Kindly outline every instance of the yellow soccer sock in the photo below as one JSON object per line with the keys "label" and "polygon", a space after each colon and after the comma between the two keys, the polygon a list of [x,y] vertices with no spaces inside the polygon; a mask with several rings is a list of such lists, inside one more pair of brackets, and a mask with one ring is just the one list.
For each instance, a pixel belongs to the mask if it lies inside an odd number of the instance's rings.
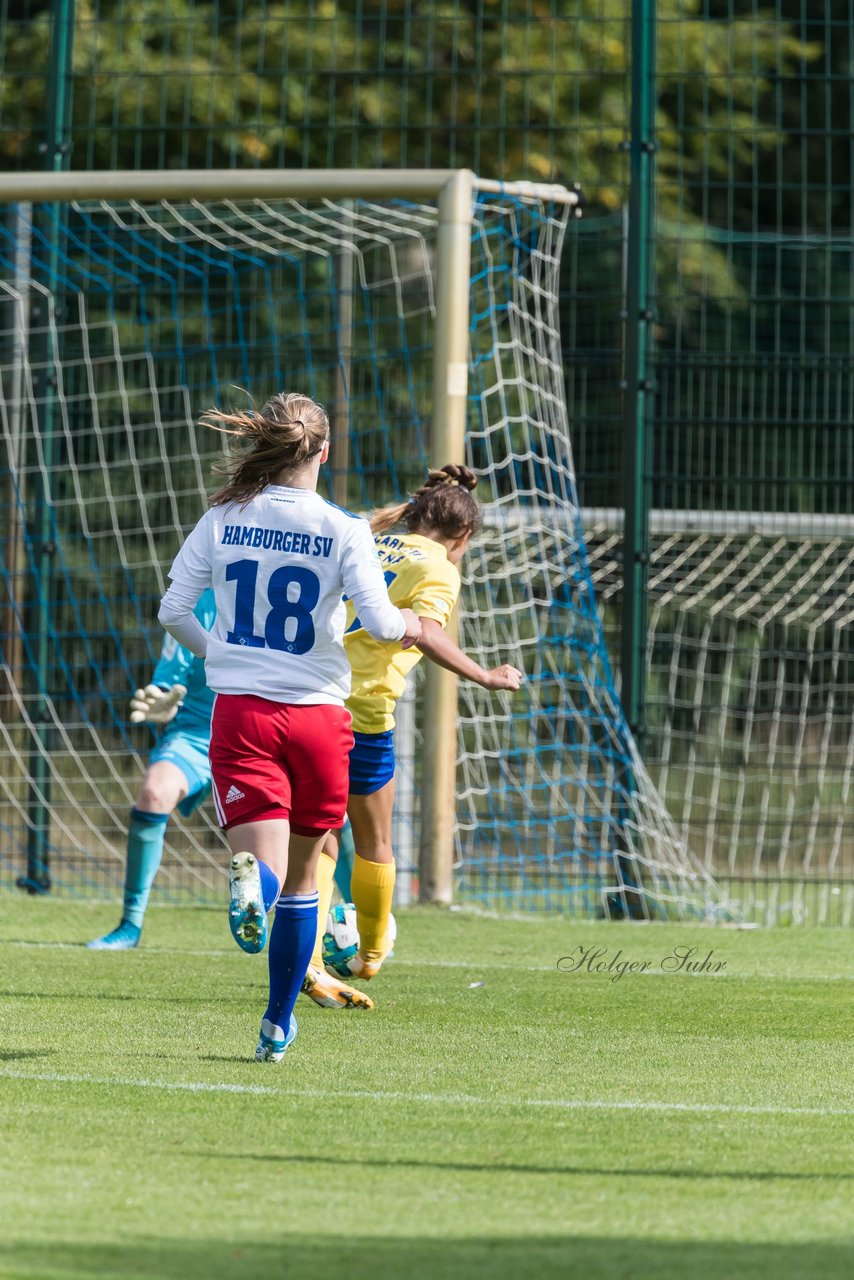
{"label": "yellow soccer sock", "polygon": [[334,877],[336,866],[336,860],[322,851],[318,860],[317,871],[318,901],[318,920],[315,944],[310,963],[313,968],[323,971],[322,942],[326,929],[327,917],[330,909],[334,886]]}
{"label": "yellow soccer sock", "polygon": [[384,957],[386,940],[392,904],[395,879],[395,863],[375,863],[360,856],[357,851],[355,855],[351,883],[351,891],[357,914],[357,923],[360,939],[360,953],[365,960],[376,961]]}

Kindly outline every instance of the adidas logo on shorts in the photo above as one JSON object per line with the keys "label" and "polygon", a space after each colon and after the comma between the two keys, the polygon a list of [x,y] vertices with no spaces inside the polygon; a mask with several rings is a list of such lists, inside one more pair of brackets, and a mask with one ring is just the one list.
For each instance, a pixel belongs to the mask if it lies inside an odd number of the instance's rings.
{"label": "adidas logo on shorts", "polygon": [[245,798],[245,794],[234,785],[232,785],[227,794],[225,799],[225,803],[228,804],[236,801]]}

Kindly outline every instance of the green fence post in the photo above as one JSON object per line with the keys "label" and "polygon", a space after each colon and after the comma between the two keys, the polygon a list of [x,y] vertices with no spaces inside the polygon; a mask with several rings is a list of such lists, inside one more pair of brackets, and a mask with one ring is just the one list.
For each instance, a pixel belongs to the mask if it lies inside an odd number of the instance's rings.
{"label": "green fence post", "polygon": [[651,303],[653,284],[656,0],[632,0],[632,29],[630,183],[626,281],[626,308],[624,384],[624,576],[622,632],[622,703],[631,732],[642,752],[645,729],[645,697],[649,488],[649,422],[653,391],[650,377]]}
{"label": "green fence post", "polygon": [[[50,815],[49,728],[51,717],[47,697],[50,684],[50,656],[49,635],[54,556],[56,552],[54,519],[51,492],[56,458],[57,370],[59,366],[59,351],[54,349],[54,335],[47,310],[41,318],[44,335],[37,354],[42,367],[35,401],[41,406],[39,417],[44,467],[37,474],[32,529],[33,554],[38,574],[30,624],[35,665],[34,675],[35,697],[32,716],[35,738],[30,756],[28,813],[27,872],[17,883],[33,895],[50,890]],[[56,0],[53,13],[46,134],[43,146],[46,170],[56,172],[69,168],[70,150],[69,134],[75,0]],[[49,207],[47,227],[49,283],[54,287],[57,280],[61,248],[61,204]],[[62,297],[57,290],[55,310],[57,321],[61,319]]]}

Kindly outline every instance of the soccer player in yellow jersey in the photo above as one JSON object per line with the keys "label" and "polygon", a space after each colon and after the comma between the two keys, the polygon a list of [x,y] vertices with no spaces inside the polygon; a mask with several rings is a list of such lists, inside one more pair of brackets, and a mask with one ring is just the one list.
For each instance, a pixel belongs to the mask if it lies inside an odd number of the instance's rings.
{"label": "soccer player in yellow jersey", "polygon": [[[353,976],[365,980],[375,977],[389,951],[388,930],[396,872],[391,841],[395,765],[393,739],[395,703],[404,691],[407,675],[424,654],[440,665],[491,690],[518,690],[523,674],[508,663],[487,671],[462,652],[444,631],[460,591],[458,565],[481,521],[480,508],[471,493],[478,478],[465,466],[449,465],[430,473],[426,482],[405,502],[375,511],[370,522],[392,603],[412,610],[420,618],[422,633],[417,648],[377,643],[365,630],[350,603],[344,641],[352,672],[351,695],[346,704],[352,716],[355,745],[351,751],[348,813],[356,849],[351,884],[360,941],[358,953],[348,964]],[[323,1006],[372,1008],[373,1002],[362,992],[324,972],[321,943],[332,895],[337,845],[332,836],[326,842],[318,864],[319,921],[316,945],[303,987],[304,993]]]}

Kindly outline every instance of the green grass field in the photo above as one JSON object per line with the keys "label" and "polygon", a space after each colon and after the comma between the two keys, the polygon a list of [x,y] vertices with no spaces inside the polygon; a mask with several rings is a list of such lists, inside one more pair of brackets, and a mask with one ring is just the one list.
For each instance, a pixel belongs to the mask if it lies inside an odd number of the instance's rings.
{"label": "green grass field", "polygon": [[[265,960],[234,949],[222,910],[154,908],[138,953],[89,953],[79,944],[115,923],[116,908],[0,895],[2,1050],[0,1054],[0,1276],[25,1280],[217,1280],[221,1277],[312,1277],[319,1280],[539,1277],[822,1280],[853,1275],[852,953],[850,933],[831,929],[754,931],[490,918],[425,909],[401,913],[398,953],[374,986],[379,1008],[370,1014],[323,1011],[301,999],[299,1039],[280,1066],[250,1061],[265,997]],[[560,972],[557,962],[580,946],[608,948],[599,961],[648,963],[647,973]],[[681,945],[726,964],[719,974],[660,973],[661,961]]]}

